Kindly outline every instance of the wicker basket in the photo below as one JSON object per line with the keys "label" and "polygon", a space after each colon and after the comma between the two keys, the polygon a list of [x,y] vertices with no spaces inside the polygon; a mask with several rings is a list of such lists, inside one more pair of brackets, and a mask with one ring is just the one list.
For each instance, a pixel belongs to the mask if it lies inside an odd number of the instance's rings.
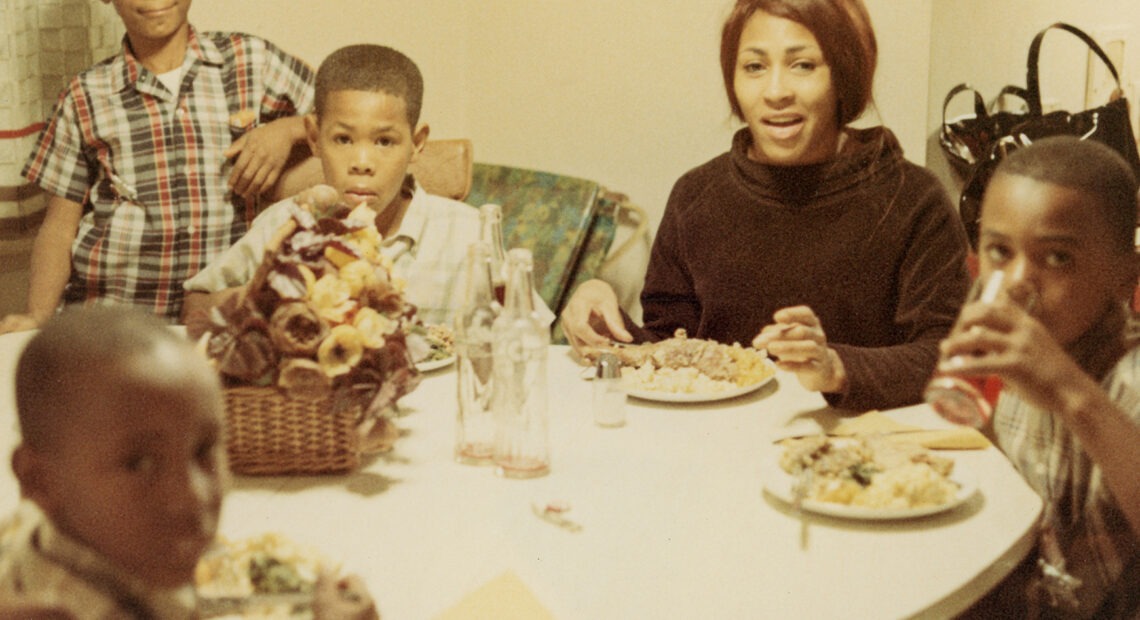
{"label": "wicker basket", "polygon": [[249,475],[310,474],[347,473],[360,465],[360,441],[356,428],[360,415],[360,405],[337,402],[331,397],[308,399],[288,397],[274,387],[231,387],[226,389],[226,442],[230,470],[235,473]]}

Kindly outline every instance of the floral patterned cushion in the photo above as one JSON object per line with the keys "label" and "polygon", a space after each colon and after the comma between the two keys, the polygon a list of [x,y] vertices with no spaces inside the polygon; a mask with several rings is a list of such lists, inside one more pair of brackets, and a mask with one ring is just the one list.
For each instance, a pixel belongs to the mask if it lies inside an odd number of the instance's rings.
{"label": "floral patterned cushion", "polygon": [[[500,204],[503,210],[503,234],[506,248],[525,247],[533,252],[535,287],[552,311],[559,313],[577,283],[593,277],[605,258],[615,236],[615,201],[594,181],[545,172],[476,162],[473,167],[472,186],[465,202],[477,206],[487,203]],[[561,339],[556,327],[556,341]]]}

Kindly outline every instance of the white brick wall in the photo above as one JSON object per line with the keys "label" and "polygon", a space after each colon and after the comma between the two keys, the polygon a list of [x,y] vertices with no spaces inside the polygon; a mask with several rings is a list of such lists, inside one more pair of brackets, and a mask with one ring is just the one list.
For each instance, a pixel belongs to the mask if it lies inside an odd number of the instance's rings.
{"label": "white brick wall", "polygon": [[15,199],[16,192],[23,188],[22,194],[32,194],[20,173],[39,132],[15,136],[45,121],[67,79],[94,63],[118,51],[124,29],[113,7],[96,0],[0,0],[0,315],[23,310],[27,284],[27,256],[34,231],[27,226],[37,221],[43,206],[42,196],[36,195]]}

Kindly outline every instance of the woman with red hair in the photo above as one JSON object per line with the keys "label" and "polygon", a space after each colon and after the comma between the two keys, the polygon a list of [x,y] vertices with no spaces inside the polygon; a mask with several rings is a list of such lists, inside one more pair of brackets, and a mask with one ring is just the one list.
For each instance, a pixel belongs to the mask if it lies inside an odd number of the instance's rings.
{"label": "woman with red hair", "polygon": [[673,187],[653,246],[642,295],[644,327],[633,325],[619,308],[612,288],[598,279],[581,284],[563,312],[563,329],[575,349],[603,346],[612,341],[651,341],[669,337],[680,327],[693,337],[762,346],[808,389],[820,391],[831,405],[854,409],[895,407],[919,402],[938,355],[937,344],[950,330],[970,282],[965,266],[967,247],[963,227],[942,186],[931,173],[905,159],[896,137],[883,125],[857,129],[850,126],[870,106],[878,48],[868,13],[860,0],[739,0],[723,25],[720,58],[728,102],[735,117],[745,124],[735,135],[729,151],[686,173]]}

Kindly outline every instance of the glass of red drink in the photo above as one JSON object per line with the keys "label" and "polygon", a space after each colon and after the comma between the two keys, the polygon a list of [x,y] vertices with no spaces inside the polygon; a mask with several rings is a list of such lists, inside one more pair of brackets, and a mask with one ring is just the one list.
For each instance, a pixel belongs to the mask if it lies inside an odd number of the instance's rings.
{"label": "glass of red drink", "polygon": [[[1002,390],[1002,380],[996,376],[962,376],[936,371],[924,391],[924,398],[942,417],[954,423],[979,428],[986,426],[991,420],[998,397]],[[1004,290],[1004,271],[993,271],[983,283],[976,282],[966,302],[993,303]],[[1029,294],[1017,301],[1024,309],[1031,310],[1035,300],[1035,294]]]}

